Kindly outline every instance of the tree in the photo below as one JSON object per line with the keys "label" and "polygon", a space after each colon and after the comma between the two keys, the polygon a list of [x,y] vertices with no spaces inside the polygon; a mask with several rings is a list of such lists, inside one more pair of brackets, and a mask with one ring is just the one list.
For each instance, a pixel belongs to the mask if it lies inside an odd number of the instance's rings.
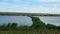
{"label": "tree", "polygon": [[57,29],[60,30],[60,26],[58,26]]}
{"label": "tree", "polygon": [[11,29],[14,30],[18,29],[17,28],[17,23],[12,23],[11,25]]}
{"label": "tree", "polygon": [[17,27],[17,23],[13,23],[12,22],[11,27]]}
{"label": "tree", "polygon": [[7,31],[8,30],[11,30],[11,23],[8,23],[6,26]]}
{"label": "tree", "polygon": [[11,23],[9,23],[8,22],[7,27],[11,27]]}

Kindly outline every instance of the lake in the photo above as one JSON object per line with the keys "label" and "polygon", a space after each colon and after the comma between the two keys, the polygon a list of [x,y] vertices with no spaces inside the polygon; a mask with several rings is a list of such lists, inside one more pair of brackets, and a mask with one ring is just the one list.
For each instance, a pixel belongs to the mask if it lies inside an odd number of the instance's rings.
{"label": "lake", "polygon": [[[29,26],[33,24],[31,23],[33,23],[31,18],[27,16],[1,16],[0,14],[0,25],[5,24],[11,23],[14,22],[19,24],[17,25],[28,25]],[[40,20],[47,24],[50,24],[48,23],[53,24],[59,26],[60,24],[60,16],[36,16],[40,18]]]}

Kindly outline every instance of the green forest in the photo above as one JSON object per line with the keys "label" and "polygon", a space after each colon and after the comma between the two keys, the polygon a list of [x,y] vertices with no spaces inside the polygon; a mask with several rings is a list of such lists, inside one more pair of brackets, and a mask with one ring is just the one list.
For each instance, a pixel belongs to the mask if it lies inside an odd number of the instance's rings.
{"label": "green forest", "polygon": [[[60,34],[59,32],[60,32],[60,26],[57,26],[52,24],[46,24],[43,22],[38,17],[31,17],[29,16],[32,19],[33,23],[31,26],[27,26],[27,25],[26,26],[17,26],[18,24],[17,23],[8,23],[8,24],[3,24],[3,25],[0,25],[0,33],[2,33],[1,31],[10,31],[11,32],[11,31],[19,31],[19,33],[21,33],[21,34],[25,32],[27,34],[27,32],[30,32],[32,34],[33,33],[33,34],[35,33],[37,34],[37,33],[40,34],[41,33],[41,34],[44,33],[44,34],[49,34],[50,33],[50,34],[57,34],[57,33]],[[35,32],[33,33],[33,32]],[[48,33],[48,32],[50,32]],[[52,33],[52,32],[54,32]],[[16,32],[15,32],[16,33]],[[32,32],[32,33],[31,32]]]}

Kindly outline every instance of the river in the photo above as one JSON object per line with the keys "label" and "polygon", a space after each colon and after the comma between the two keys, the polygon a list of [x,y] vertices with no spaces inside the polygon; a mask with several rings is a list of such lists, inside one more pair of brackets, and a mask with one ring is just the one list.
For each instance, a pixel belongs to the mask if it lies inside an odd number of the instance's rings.
{"label": "river", "polygon": [[[32,21],[30,17],[26,16],[1,16],[0,14],[0,25],[5,24],[6,24],[14,22],[18,24],[19,25],[28,25],[28,26],[32,25],[33,22]],[[47,24],[53,24],[59,26],[60,24],[60,16],[37,16],[41,19],[40,20]]]}

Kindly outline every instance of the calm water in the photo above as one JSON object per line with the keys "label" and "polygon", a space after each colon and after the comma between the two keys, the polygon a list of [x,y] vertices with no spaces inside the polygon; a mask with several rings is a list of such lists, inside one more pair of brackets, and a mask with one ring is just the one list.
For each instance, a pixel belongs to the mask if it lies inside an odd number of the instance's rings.
{"label": "calm water", "polygon": [[53,24],[59,26],[60,24],[60,16],[39,16],[40,20],[47,24]]}
{"label": "calm water", "polygon": [[[24,16],[0,16],[0,25],[10,23],[14,22],[19,24],[17,25],[28,25],[28,26],[32,25],[33,22],[32,21],[30,17]],[[57,25],[60,25],[60,16],[38,16],[41,20],[42,21],[47,24],[49,23]]]}

